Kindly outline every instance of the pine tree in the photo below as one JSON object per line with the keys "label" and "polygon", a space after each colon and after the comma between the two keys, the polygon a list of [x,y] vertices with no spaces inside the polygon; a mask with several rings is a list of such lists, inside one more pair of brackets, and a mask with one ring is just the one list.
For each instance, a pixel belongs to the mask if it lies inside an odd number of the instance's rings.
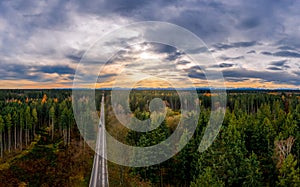
{"label": "pine tree", "polygon": [[20,118],[19,120],[19,116],[15,110],[13,113],[14,130],[14,148],[16,151],[17,147],[17,123],[18,125]]}
{"label": "pine tree", "polygon": [[61,116],[61,119],[60,120],[63,131],[64,142],[65,146],[68,142],[67,141],[67,129],[69,125],[68,122],[69,124],[68,114],[68,110],[66,106],[63,109]]}
{"label": "pine tree", "polygon": [[208,187],[220,187],[225,186],[224,182],[217,177],[216,172],[215,174],[211,168],[212,167],[205,167],[204,170],[203,174],[197,177],[195,181],[191,183],[191,187],[207,186]]}
{"label": "pine tree", "polygon": [[29,106],[27,106],[25,112],[25,142],[26,148],[29,142],[29,130],[31,126],[31,120],[32,122],[31,115],[30,111],[31,111]]}
{"label": "pine tree", "polygon": [[23,121],[25,121],[24,116],[24,109],[21,108],[20,111],[19,116],[20,122],[20,126],[19,135],[20,137],[19,136],[20,143],[19,141],[20,146],[19,144],[21,151],[23,148],[23,131],[25,122]]}
{"label": "pine tree", "polygon": [[299,186],[300,182],[300,169],[296,167],[297,165],[297,160],[295,160],[292,154],[289,154],[284,161],[282,166],[279,170],[279,177],[278,175],[279,180],[277,183],[278,186],[287,187],[285,186],[295,187]]}
{"label": "pine tree", "polygon": [[32,115],[33,129],[33,136],[36,136],[35,132],[37,123],[38,123],[38,117],[36,108],[33,108],[32,111]]}
{"label": "pine tree", "polygon": [[4,149],[3,151],[4,148],[3,143],[3,138],[4,124],[5,126],[4,121],[1,115],[0,116],[0,137],[1,151],[1,158],[3,158]]}
{"label": "pine tree", "polygon": [[51,119],[51,130],[52,134],[51,132],[51,138],[53,142],[54,133],[54,129],[55,117],[55,110],[53,105],[50,109],[49,114],[49,119]]}
{"label": "pine tree", "polygon": [[5,123],[8,130],[8,150],[10,154],[11,151],[11,134],[12,120],[11,115],[9,112],[5,117]]}
{"label": "pine tree", "polygon": [[[142,147],[146,147],[155,145],[162,142],[163,141],[168,137],[169,133],[165,120],[163,120],[159,127],[154,130],[145,133],[141,135],[137,144],[137,146]],[[160,164],[141,168],[137,168],[133,169],[134,173],[139,175],[145,180],[149,180],[153,183],[160,183],[162,187],[163,181],[164,171],[168,162],[165,162]],[[169,146],[165,144],[166,149],[162,150],[160,150],[154,154],[154,153],[145,152],[145,156],[142,157],[143,163],[143,164],[147,163],[151,160],[154,160],[161,157],[162,157],[166,156],[164,155],[167,150]],[[154,123],[155,119],[151,124],[156,126],[155,121]]]}

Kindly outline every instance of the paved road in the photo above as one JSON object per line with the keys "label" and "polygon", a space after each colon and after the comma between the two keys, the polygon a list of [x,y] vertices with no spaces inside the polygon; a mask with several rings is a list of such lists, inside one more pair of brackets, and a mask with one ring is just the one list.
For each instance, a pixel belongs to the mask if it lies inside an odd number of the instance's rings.
{"label": "paved road", "polygon": [[102,99],[100,113],[100,119],[96,144],[96,151],[94,157],[93,167],[91,175],[89,187],[107,187],[109,186],[108,177],[107,160],[101,156],[102,154],[106,155],[106,145],[105,126],[105,122],[104,101],[104,96],[103,94]]}

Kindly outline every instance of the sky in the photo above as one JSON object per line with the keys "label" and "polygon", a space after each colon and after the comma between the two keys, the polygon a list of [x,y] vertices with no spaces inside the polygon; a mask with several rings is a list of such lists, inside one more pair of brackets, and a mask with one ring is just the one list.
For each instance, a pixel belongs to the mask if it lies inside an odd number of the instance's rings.
{"label": "sky", "polygon": [[[222,0],[218,1],[210,0],[155,0],[151,1],[131,0],[97,0],[84,1],[78,0],[1,0],[0,5],[0,88],[72,88],[75,72],[81,75],[86,74],[99,75],[94,86],[98,87],[109,87],[116,86],[125,87],[129,85],[128,78],[137,87],[182,87],[193,85],[200,87],[208,86],[203,70],[214,69],[222,72],[226,87],[281,88],[299,88],[300,82],[300,1],[286,0],[254,0],[250,1],[234,0]],[[124,47],[108,60],[101,72],[96,72],[97,66],[102,66],[104,62],[94,63],[89,68],[77,70],[81,59],[87,57],[92,45],[108,33],[133,23],[143,21],[158,21],[171,23],[184,28],[192,32],[204,42],[215,61],[206,66],[197,67],[198,62],[194,62],[185,51],[165,44],[152,43],[141,40],[136,45]],[[93,86],[82,79],[80,87]],[[112,42],[107,42],[107,47],[113,48],[116,44]],[[144,77],[144,73],[150,73],[153,77]],[[142,34],[148,32],[141,29]],[[101,53],[100,47],[96,53]]]}

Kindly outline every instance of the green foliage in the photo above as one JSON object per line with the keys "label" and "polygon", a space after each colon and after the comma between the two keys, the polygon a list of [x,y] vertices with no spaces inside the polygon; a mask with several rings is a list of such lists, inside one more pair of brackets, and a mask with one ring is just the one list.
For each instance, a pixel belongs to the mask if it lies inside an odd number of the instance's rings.
{"label": "green foliage", "polygon": [[260,167],[260,163],[255,153],[252,153],[249,157],[249,158],[244,159],[242,166],[241,172],[243,172],[244,178],[243,186],[250,186],[248,187],[257,186],[262,186],[263,184],[263,179],[262,172]]}
{"label": "green foliage", "polygon": [[[5,124],[3,119],[1,115],[0,116],[0,133],[2,133],[4,129]],[[1,139],[1,141],[2,141],[2,140]]]}
{"label": "green foliage", "polygon": [[[166,139],[169,135],[169,131],[166,125],[166,121],[164,119],[163,121],[159,127],[153,130],[139,135],[137,143],[137,146],[142,147],[147,147],[155,145],[160,143]],[[158,183],[162,180],[163,170],[165,169],[168,162],[152,166],[140,168],[135,168],[131,171],[136,175],[138,175],[142,177],[145,181],[150,180],[153,184]],[[163,149],[159,151],[154,154],[145,150],[143,158],[143,164],[147,164],[151,160],[157,160],[157,159],[165,156],[166,149],[169,149],[169,145],[162,145]],[[160,121],[156,119],[161,117],[159,116],[153,116],[150,125],[157,126],[156,122]]]}
{"label": "green foliage", "polygon": [[38,120],[38,117],[36,108],[33,108],[32,113],[32,119],[34,124],[37,124]]}
{"label": "green foliage", "polygon": [[27,129],[31,127],[32,123],[31,111],[30,113],[31,110],[29,106],[27,106],[25,112],[25,121],[26,127]]}
{"label": "green foliage", "polygon": [[55,115],[55,110],[54,106],[51,106],[49,113],[51,118],[52,118],[52,121],[54,119]]}
{"label": "green foliage", "polygon": [[289,154],[285,159],[282,166],[279,170],[279,175],[277,184],[278,186],[287,187],[285,186],[295,187],[299,186],[300,182],[300,171],[299,166],[297,169],[297,160],[295,160],[292,154]]}
{"label": "green foliage", "polygon": [[216,187],[220,187],[225,186],[224,182],[217,177],[217,176],[210,167],[205,167],[204,170],[203,174],[198,177],[197,178],[195,182],[192,182],[190,186],[193,187],[205,186]]}
{"label": "green foliage", "polygon": [[5,124],[8,129],[10,129],[12,126],[13,125],[12,122],[11,114],[10,113],[6,115],[5,118]]}
{"label": "green foliage", "polygon": [[[206,151],[199,153],[198,148],[210,118],[211,108],[211,95],[199,93],[200,106],[201,110],[197,128],[191,140],[183,147],[191,133],[186,129],[182,129],[183,133],[176,145],[165,145],[165,149],[176,149],[183,148],[180,152],[171,159],[163,163],[154,166],[138,168],[127,168],[126,172],[135,178],[135,184],[145,184],[151,182],[153,186],[282,186],[299,186],[300,138],[300,96],[299,92],[289,93],[269,93],[259,92],[233,93],[229,92],[226,113],[223,124],[218,135],[213,143]],[[69,156],[70,152],[62,142],[70,142],[69,137],[72,139],[70,146],[84,145],[74,120],[70,96],[71,90],[6,90],[0,92],[0,117],[1,151],[4,160],[15,154],[26,152],[30,153],[30,160],[4,165],[5,171],[0,177],[9,176],[19,182],[32,180],[34,185],[58,184],[57,181],[66,186],[75,186],[71,181],[76,181],[82,184],[88,184],[92,153],[85,159],[89,161],[79,161],[90,163],[79,166],[85,171],[85,175],[73,169],[80,163],[72,162],[81,156],[75,148],[76,157]],[[140,120],[150,119],[154,112],[149,111],[149,104],[152,99],[157,97],[161,98],[168,107],[167,112],[167,119],[163,120],[161,116],[155,116],[149,125],[155,125],[159,121],[164,121],[159,127],[151,131],[144,133],[128,130],[124,130],[126,138],[126,143],[135,146],[146,147],[157,144],[168,138],[176,128],[176,124],[168,124],[168,116],[180,118],[181,103],[177,93],[172,91],[132,91],[129,97],[130,109],[117,106],[117,110],[129,116],[132,110],[136,118]],[[284,160],[282,167],[276,168],[275,150],[274,141],[279,140],[284,140],[292,136],[296,139],[289,155]],[[91,141],[95,136],[95,119],[90,117],[93,111],[86,110],[82,119],[84,126],[80,127],[85,138]],[[46,142],[39,142],[38,148],[29,152],[34,130],[39,134],[43,132],[42,139]],[[156,159],[164,154],[164,149],[154,154],[145,153],[145,163],[151,159]],[[79,99],[75,101],[81,109],[92,101]],[[8,148],[15,139],[14,132],[16,132],[17,147]],[[46,137],[51,135],[52,121],[54,126],[54,138]],[[118,98],[123,105],[129,98]],[[26,148],[24,141],[26,137],[30,137]],[[70,165],[64,164],[64,159],[70,161]],[[133,121],[134,125],[139,125],[139,120]],[[53,168],[59,172],[55,176]],[[43,180],[44,184],[39,183],[38,179]],[[10,156],[8,149],[13,149]],[[30,168],[31,164],[35,164],[34,168]],[[108,102],[106,108],[111,108]],[[62,180],[55,179],[60,176]],[[102,96],[96,92],[96,96]],[[35,174],[29,172],[35,170]],[[11,176],[11,172],[17,175]],[[28,170],[23,169],[29,166]],[[185,119],[181,119],[184,124]],[[17,185],[22,183],[12,183]],[[71,169],[74,173],[70,173]]]}

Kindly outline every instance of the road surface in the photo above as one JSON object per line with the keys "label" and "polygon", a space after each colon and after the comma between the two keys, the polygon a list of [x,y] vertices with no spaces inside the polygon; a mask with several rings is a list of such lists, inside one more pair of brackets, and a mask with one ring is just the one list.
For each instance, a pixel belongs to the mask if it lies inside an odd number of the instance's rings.
{"label": "road surface", "polygon": [[105,122],[104,101],[104,95],[103,93],[102,99],[100,113],[100,119],[97,137],[95,152],[93,166],[90,181],[89,187],[107,187],[109,186],[108,177],[107,160],[103,157],[100,155],[104,155],[101,153],[105,153],[103,154],[106,155],[106,145],[105,126]]}

